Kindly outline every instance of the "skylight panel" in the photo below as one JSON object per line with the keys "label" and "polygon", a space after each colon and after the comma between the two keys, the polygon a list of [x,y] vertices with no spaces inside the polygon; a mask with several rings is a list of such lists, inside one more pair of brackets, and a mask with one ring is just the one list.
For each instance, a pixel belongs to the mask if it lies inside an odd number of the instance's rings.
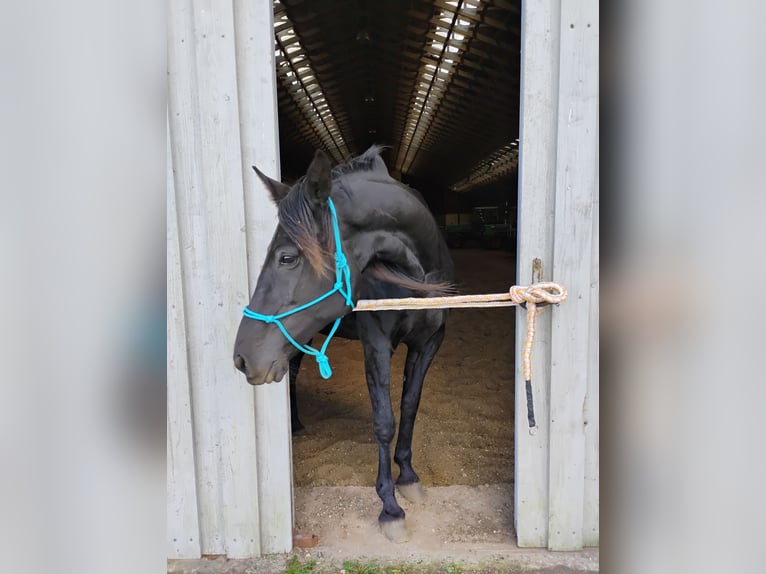
{"label": "skylight panel", "polygon": [[330,106],[322,91],[320,83],[306,56],[305,50],[279,0],[274,0],[275,11],[281,12],[275,19],[275,56],[277,63],[277,71],[279,79],[288,89],[296,105],[305,119],[313,128],[324,146],[337,162],[343,161],[350,153],[335,119]]}

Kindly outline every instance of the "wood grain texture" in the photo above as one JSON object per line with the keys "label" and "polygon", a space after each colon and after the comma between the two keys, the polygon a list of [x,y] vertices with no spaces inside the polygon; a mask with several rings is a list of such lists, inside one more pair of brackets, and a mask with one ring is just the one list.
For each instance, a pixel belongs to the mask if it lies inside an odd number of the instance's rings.
{"label": "wood grain texture", "polygon": [[172,158],[170,146],[170,132],[168,125],[167,138],[167,300],[167,324],[168,334],[167,357],[167,501],[167,523],[166,530],[168,558],[199,558],[201,554],[195,473],[190,386],[187,358],[186,331],[180,258]]}
{"label": "wood grain texture", "polygon": [[[553,272],[554,199],[556,162],[559,38],[558,34],[559,0],[543,0],[539,2],[525,2],[522,16],[522,44],[518,222],[517,283],[524,284],[558,279]],[[543,547],[547,546],[548,508],[548,433],[550,364],[551,312],[543,313],[538,319],[534,352],[532,358],[534,407],[538,429],[534,437],[529,434],[526,412],[522,359],[526,326],[525,311],[519,310],[516,315],[516,342],[515,361],[516,369],[515,466],[514,517],[519,547]],[[540,262],[542,271],[535,269],[535,259]]]}
{"label": "wood grain texture", "polygon": [[[280,180],[279,166],[278,123],[273,36],[273,14],[270,3],[266,9],[259,3],[246,0],[235,0],[238,95],[240,106],[241,153],[243,176],[249,292],[253,291],[277,223],[277,211],[266,189],[250,168],[254,165],[274,179]],[[258,459],[258,485],[261,532],[261,549],[263,553],[288,552],[292,547],[293,516],[291,435],[288,385],[286,378],[281,381],[256,387],[254,409]],[[246,298],[241,301],[241,308],[248,302]]]}
{"label": "wood grain texture", "polygon": [[585,492],[585,417],[592,343],[591,338],[591,306],[598,303],[593,300],[592,277],[596,176],[598,109],[598,3],[594,0],[575,3],[563,2],[561,10],[559,88],[554,247],[554,277],[569,290],[569,300],[552,314],[550,414],[549,522],[548,548],[552,550],[577,550],[583,547],[583,515]]}
{"label": "wood grain texture", "polygon": [[599,454],[600,450],[599,431],[599,307],[599,166],[598,129],[597,129],[595,178],[596,178],[593,219],[593,229],[591,271],[591,289],[590,302],[588,376],[587,382],[585,415],[585,470],[583,524],[583,545],[588,546],[599,546],[599,510],[600,506],[599,487]]}
{"label": "wood grain texture", "polygon": [[231,361],[232,349],[243,301],[247,298],[247,257],[244,233],[244,213],[233,4],[199,0],[188,3],[171,0],[168,45],[169,113],[180,243],[180,258],[186,307],[186,323],[195,446],[195,459],[202,554],[225,554],[235,559],[256,556],[261,553],[258,499],[258,461],[256,447],[253,390],[241,380]]}

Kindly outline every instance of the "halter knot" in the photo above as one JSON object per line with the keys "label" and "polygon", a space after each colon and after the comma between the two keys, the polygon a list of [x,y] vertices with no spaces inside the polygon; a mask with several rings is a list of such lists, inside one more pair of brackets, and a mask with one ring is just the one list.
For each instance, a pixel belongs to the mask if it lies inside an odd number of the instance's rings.
{"label": "halter knot", "polygon": [[323,379],[329,379],[333,373],[329,363],[329,358],[323,353],[321,353],[317,355],[316,354],[315,359],[319,367],[320,374]]}

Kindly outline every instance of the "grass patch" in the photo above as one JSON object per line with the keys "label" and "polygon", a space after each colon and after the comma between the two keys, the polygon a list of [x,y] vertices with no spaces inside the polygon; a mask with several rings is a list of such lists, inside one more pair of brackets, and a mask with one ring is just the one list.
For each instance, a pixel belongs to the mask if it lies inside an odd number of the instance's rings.
{"label": "grass patch", "polygon": [[363,563],[356,561],[348,561],[344,561],[342,569],[345,574],[415,574],[421,571],[417,566],[404,564],[381,566],[374,560],[369,562]]}
{"label": "grass patch", "polygon": [[310,559],[305,562],[301,562],[297,556],[293,555],[290,561],[284,570],[284,574],[314,574],[319,571],[314,569],[317,565],[317,561],[313,559]]}
{"label": "grass patch", "polygon": [[376,561],[366,562],[368,563],[362,563],[358,561],[353,561],[345,560],[342,568],[345,574],[383,574],[383,571]]}
{"label": "grass patch", "polygon": [[312,558],[303,562],[294,554],[284,570],[284,574],[465,574],[495,572],[494,568],[488,571],[481,567],[464,569],[460,563],[439,563],[425,564],[421,563],[415,564],[400,563],[387,565],[381,565],[375,560],[364,562],[356,560],[345,560],[340,567],[336,564],[321,564]]}

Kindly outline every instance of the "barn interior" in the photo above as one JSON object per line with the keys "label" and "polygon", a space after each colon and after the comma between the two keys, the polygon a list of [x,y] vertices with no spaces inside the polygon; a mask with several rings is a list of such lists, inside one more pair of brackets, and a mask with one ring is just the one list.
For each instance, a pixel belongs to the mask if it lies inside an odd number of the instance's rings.
{"label": "barn interior", "polygon": [[281,166],[284,180],[301,176],[317,147],[323,149],[337,162],[360,153],[374,143],[390,146],[384,158],[392,175],[421,191],[437,217],[488,204],[510,209],[515,203],[519,115],[520,1],[500,0],[275,0],[274,7]]}
{"label": "barn interior", "polygon": [[[287,183],[303,175],[316,149],[323,149],[336,164],[361,153],[374,143],[387,146],[383,156],[391,175],[421,192],[449,242],[463,293],[502,292],[514,283],[519,110],[521,2],[506,0],[274,0],[274,20],[281,173]],[[491,497],[460,512],[485,514],[469,527],[439,533],[440,519],[434,515],[433,534],[451,542],[508,541],[512,535],[514,392],[514,309],[453,310],[447,325],[447,337],[427,377],[415,431],[413,463],[425,487],[468,488]],[[293,464],[296,493],[296,529],[308,531],[328,530],[316,521],[321,516],[347,526],[343,537],[356,527],[366,534],[368,525],[354,526],[349,515],[337,515],[338,508],[317,509],[315,496],[301,498],[301,489],[364,487],[363,504],[373,522],[377,513],[374,489],[378,462],[360,344],[335,339],[329,348],[335,375],[327,382],[319,376],[313,361],[304,361],[298,377],[298,405],[305,432],[293,437]],[[401,349],[393,357],[391,389],[394,412],[398,413],[404,355]],[[457,497],[434,495],[446,511]]]}

